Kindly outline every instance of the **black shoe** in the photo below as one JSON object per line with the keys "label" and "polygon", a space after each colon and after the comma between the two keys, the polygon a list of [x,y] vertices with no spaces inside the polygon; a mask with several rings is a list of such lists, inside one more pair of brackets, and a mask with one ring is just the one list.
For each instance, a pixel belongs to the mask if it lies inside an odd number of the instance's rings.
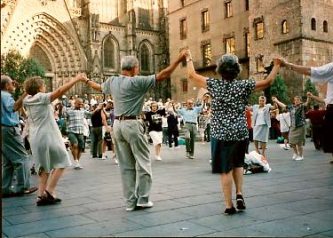
{"label": "black shoe", "polygon": [[236,197],[237,209],[240,210],[245,210],[246,208],[244,200],[242,195],[241,194],[237,194]]}
{"label": "black shoe", "polygon": [[236,213],[236,209],[232,206],[231,208],[226,208],[224,212],[224,214],[228,215],[232,215]]}
{"label": "black shoe", "polygon": [[60,198],[56,198],[51,195],[47,190],[45,190],[47,197],[50,201],[55,201],[53,202],[58,203],[62,201]]}

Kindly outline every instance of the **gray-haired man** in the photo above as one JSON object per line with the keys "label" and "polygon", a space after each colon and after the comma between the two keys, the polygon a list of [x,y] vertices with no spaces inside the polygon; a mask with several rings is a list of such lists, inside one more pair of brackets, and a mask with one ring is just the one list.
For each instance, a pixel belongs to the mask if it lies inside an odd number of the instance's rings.
{"label": "gray-haired man", "polygon": [[151,161],[149,157],[149,152],[148,143],[144,133],[144,126],[143,121],[139,119],[143,106],[144,98],[147,91],[155,85],[156,81],[167,79],[175,69],[181,61],[185,59],[185,51],[182,51],[176,61],[156,75],[144,76],[138,76],[139,70],[139,64],[138,59],[134,56],[125,56],[121,61],[121,75],[109,77],[106,82],[100,85],[87,79],[86,83],[91,87],[106,94],[111,94],[114,101],[114,106],[115,120],[113,128],[114,132],[116,153],[119,163],[121,171],[124,196],[126,200],[126,211],[132,211],[138,208],[148,208],[154,206],[149,198],[152,182],[152,176]]}
{"label": "gray-haired man", "polygon": [[[18,111],[22,106],[23,99],[27,94],[25,93],[15,102],[11,94],[15,91],[15,83],[8,75],[1,75],[1,121],[2,143],[1,151],[2,157],[2,197],[9,197],[20,196],[37,191],[37,187],[30,187],[30,175],[28,165],[28,155],[23,144],[23,140],[20,133],[19,122],[19,116]],[[13,178],[15,171],[17,180],[16,191],[12,191],[11,187]]]}

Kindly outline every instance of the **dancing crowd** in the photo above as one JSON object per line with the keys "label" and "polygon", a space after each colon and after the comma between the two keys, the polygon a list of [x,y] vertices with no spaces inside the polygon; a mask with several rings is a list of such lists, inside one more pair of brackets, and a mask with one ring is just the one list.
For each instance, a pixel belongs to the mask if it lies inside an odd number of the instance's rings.
{"label": "dancing crowd", "polygon": [[[269,162],[266,145],[269,140],[283,136],[283,149],[293,151],[292,159],[298,161],[304,160],[303,147],[305,142],[307,118],[311,123],[313,141],[316,149],[333,154],[333,146],[330,138],[333,133],[333,62],[319,67],[308,67],[292,64],[281,58],[273,58],[273,69],[264,80],[238,80],[241,69],[237,56],[228,54],[224,55],[217,60],[216,71],[221,79],[210,78],[199,74],[195,71],[190,49],[183,49],[176,60],[157,74],[148,76],[139,76],[139,60],[133,56],[124,56],[121,61],[121,75],[109,77],[104,83],[98,84],[80,73],[71,80],[52,92],[47,92],[44,80],[38,76],[26,79],[23,86],[24,92],[18,100],[14,101],[12,94],[17,86],[9,76],[1,75],[1,113],[3,174],[2,181],[2,197],[23,196],[37,191],[36,206],[59,204],[61,200],[56,193],[56,187],[65,169],[71,166],[78,170],[83,168],[80,162],[81,154],[86,151],[86,144],[90,143],[90,158],[104,160],[111,158],[120,167],[126,211],[149,208],[154,205],[150,198],[152,182],[152,172],[149,143],[153,144],[155,160],[162,161],[161,152],[164,143],[166,147],[178,149],[180,144],[185,143],[184,158],[195,159],[195,144],[198,139],[202,143],[209,142],[211,147],[210,163],[213,173],[219,173],[225,204],[225,214],[230,215],[246,209],[243,191],[243,175],[248,169],[250,163],[257,163],[263,167],[263,171],[270,172]],[[295,95],[292,105],[287,105],[275,96],[269,99],[262,95],[258,99],[258,104],[248,105],[249,95],[254,91],[262,91],[273,83],[281,67],[309,76],[314,83],[327,83],[326,98],[321,98],[308,92],[306,101],[302,103],[302,97]],[[198,98],[190,98],[183,102],[146,99],[146,93],[159,81],[167,79],[181,62],[187,61],[187,76],[196,86],[205,90],[204,94]],[[85,95],[68,97],[64,94],[77,83],[82,83],[106,96],[105,98]],[[39,177],[38,188],[30,186],[29,156],[33,159]],[[317,106],[309,108],[311,100],[322,104],[321,109]],[[255,151],[249,152],[250,141],[254,142]],[[233,183],[235,187],[236,207],[233,203]],[[16,189],[12,187],[14,175],[16,178]]]}

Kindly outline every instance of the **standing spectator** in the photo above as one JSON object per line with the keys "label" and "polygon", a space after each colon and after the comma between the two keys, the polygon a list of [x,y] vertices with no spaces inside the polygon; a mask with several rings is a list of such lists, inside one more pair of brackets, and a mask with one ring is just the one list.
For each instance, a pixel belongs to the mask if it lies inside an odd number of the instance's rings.
{"label": "standing spectator", "polygon": [[290,113],[291,123],[289,134],[289,142],[294,152],[292,159],[298,161],[300,161],[304,159],[303,154],[303,146],[305,143],[305,112],[307,108],[309,101],[309,97],[308,97],[306,102],[302,103],[301,99],[298,95],[294,97],[294,102],[292,105],[288,105],[288,107],[277,99],[276,97],[272,97],[272,100],[278,104],[282,109],[283,111],[286,107]]}
{"label": "standing spectator", "polygon": [[183,118],[185,126],[185,133],[186,153],[186,157],[190,159],[195,159],[194,155],[195,141],[197,129],[197,123],[198,117],[202,109],[202,107],[193,107],[194,103],[193,100],[189,99],[186,103],[186,107],[187,108],[183,107],[177,110],[177,114],[178,112]]}
{"label": "standing spectator", "polygon": [[76,169],[80,169],[84,168],[80,165],[79,160],[80,160],[82,151],[85,149],[84,137],[85,127],[85,120],[84,122],[85,117],[89,116],[92,114],[91,113],[84,110],[81,110],[84,105],[83,102],[84,101],[80,98],[76,98],[74,102],[74,108],[66,110],[67,128],[68,138],[70,142],[71,153],[72,153],[74,161],[74,168]]}
{"label": "standing spectator", "polygon": [[168,130],[168,138],[169,148],[172,148],[172,143],[174,143],[174,148],[177,149],[178,147],[178,138],[179,134],[178,125],[178,120],[177,115],[175,115],[174,111],[169,111],[168,114],[167,118]]}
{"label": "standing spectator", "polygon": [[[313,142],[316,150],[320,150],[321,148],[321,136],[324,132],[322,129],[322,127],[324,123],[325,110],[319,110],[319,106],[320,105],[316,104],[313,109],[308,111],[306,114],[306,116],[310,119],[311,125],[311,133]],[[313,94],[309,93],[308,96],[311,97],[312,95]]]}
{"label": "standing spectator", "polygon": [[[91,130],[91,153],[93,158],[103,159],[102,142],[103,144],[103,126],[105,127],[107,132],[111,132],[107,124],[106,117],[106,115],[103,109],[103,103],[99,103],[97,106],[97,104],[95,105],[96,109],[93,112],[91,116],[91,121],[92,125]],[[105,156],[104,159],[106,159]]]}
{"label": "standing spectator", "polygon": [[152,102],[151,106],[151,110],[148,112],[146,112],[145,117],[148,124],[148,132],[151,139],[152,139],[155,150],[155,159],[159,161],[163,160],[162,159],[160,155],[163,137],[162,124],[162,116],[166,116],[165,109],[158,109],[158,105],[156,102]]}
{"label": "standing spectator", "polygon": [[[259,99],[259,104],[257,104],[253,105],[253,125],[254,123],[253,132],[253,138],[256,152],[260,154],[266,158],[266,145],[268,141],[269,133],[269,128],[271,127],[271,123],[270,110],[273,106],[270,104],[266,104],[266,97],[264,96],[260,96]],[[260,143],[260,147],[259,149],[259,145]],[[260,150],[261,147],[261,152]]]}
{"label": "standing spectator", "polygon": [[289,131],[291,124],[290,114],[288,110],[286,108],[281,111],[283,112],[277,115],[277,119],[280,123],[280,131],[284,139],[284,147],[282,147],[286,150],[288,150],[290,149],[288,137],[289,137]]}
{"label": "standing spectator", "polygon": [[[326,106],[326,111],[324,119],[323,130],[323,134],[321,140],[322,146],[325,153],[331,153],[333,157],[333,145],[332,141],[333,129],[333,62],[317,67],[310,67],[298,65],[293,64],[283,60],[283,64],[288,68],[301,74],[308,75],[311,77],[311,83],[320,83],[322,84],[327,83],[326,99],[322,99],[313,95],[309,97],[316,100],[320,102],[325,102]],[[333,159],[329,162],[333,164]]]}
{"label": "standing spectator", "polygon": [[28,95],[24,100],[24,105],[27,111],[29,123],[29,137],[32,154],[38,166],[39,184],[38,194],[36,206],[58,204],[62,200],[56,197],[55,188],[63,173],[65,168],[71,165],[71,162],[64,143],[63,142],[62,136],[54,117],[53,108],[51,104],[55,99],[60,97],[76,83],[85,79],[85,78],[82,74],[78,74],[76,77],[52,92],[46,94],[46,86],[44,80],[40,77],[31,77],[24,82],[24,86],[25,90]]}
{"label": "standing spectator", "polygon": [[137,207],[144,208],[148,208],[153,206],[153,202],[149,199],[152,183],[152,176],[151,161],[149,157],[149,152],[148,143],[144,131],[144,122],[139,117],[143,107],[144,97],[147,91],[154,86],[156,82],[167,79],[185,57],[185,53],[183,50],[175,62],[155,75],[145,76],[138,76],[139,70],[139,60],[134,56],[125,56],[121,61],[121,75],[108,78],[106,82],[100,85],[87,78],[87,85],[106,94],[112,94],[115,108],[115,114],[114,133],[115,137],[116,153],[119,163],[121,171],[124,196],[126,200],[126,211],[134,211]]}
{"label": "standing spectator", "polygon": [[[7,75],[1,75],[1,124],[2,144],[2,148],[1,152],[2,156],[2,198],[8,197],[19,196],[37,191],[37,187],[30,187],[30,173],[28,159],[29,157],[23,143],[23,139],[20,132],[20,125],[18,112],[22,107],[23,98],[28,94],[25,93],[15,102],[11,94],[15,92],[16,86],[15,82]],[[16,172],[16,177],[17,183],[15,191],[11,189],[13,177]]]}
{"label": "standing spectator", "polygon": [[207,88],[212,97],[212,135],[211,139],[212,163],[212,170],[216,173],[221,173],[221,181],[226,209],[224,214],[235,214],[236,210],[233,205],[232,200],[232,185],[233,179],[236,187],[236,193],[237,209],[242,210],[246,208],[242,193],[243,177],[243,171],[245,152],[248,136],[245,113],[245,108],[249,96],[254,89],[261,90],[265,89],[273,82],[280,67],[280,60],[275,59],[273,68],[266,80],[257,81],[251,80],[236,80],[241,69],[237,56],[229,54],[223,55],[217,62],[217,67],[216,71],[222,76],[222,79],[214,79],[203,76],[196,73],[194,67],[192,57],[188,50],[187,59],[187,67],[189,79],[198,87]]}
{"label": "standing spectator", "polygon": [[245,108],[245,113],[247,125],[249,136],[248,141],[247,139],[246,151],[247,155],[249,152],[249,146],[250,142],[253,142],[253,135],[252,118],[252,111],[250,107],[250,106],[247,105]]}

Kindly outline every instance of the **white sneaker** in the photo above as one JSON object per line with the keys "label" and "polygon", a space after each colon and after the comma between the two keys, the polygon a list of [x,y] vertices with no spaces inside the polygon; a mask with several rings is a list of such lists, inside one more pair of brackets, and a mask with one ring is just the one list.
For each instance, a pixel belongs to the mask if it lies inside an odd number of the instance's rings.
{"label": "white sneaker", "polygon": [[108,159],[107,155],[103,156],[102,156],[101,160],[107,160]]}
{"label": "white sneaker", "polygon": [[282,148],[285,150],[289,150],[291,148],[287,146],[287,145]]}
{"label": "white sneaker", "polygon": [[137,204],[138,207],[149,208],[153,207],[153,203],[154,202],[150,201],[149,202],[144,204],[138,203]]}
{"label": "white sneaker", "polygon": [[78,160],[75,160],[74,163],[74,169],[82,169],[83,167],[79,164]]}
{"label": "white sneaker", "polygon": [[292,157],[293,160],[295,160],[298,156],[295,152]]}
{"label": "white sneaker", "polygon": [[294,159],[297,161],[300,161],[304,159],[303,156],[298,156]]}
{"label": "white sneaker", "polygon": [[115,158],[114,157],[114,161],[117,166],[119,163],[117,159]]}
{"label": "white sneaker", "polygon": [[162,159],[160,156],[156,156],[156,160],[159,161],[163,160]]}

